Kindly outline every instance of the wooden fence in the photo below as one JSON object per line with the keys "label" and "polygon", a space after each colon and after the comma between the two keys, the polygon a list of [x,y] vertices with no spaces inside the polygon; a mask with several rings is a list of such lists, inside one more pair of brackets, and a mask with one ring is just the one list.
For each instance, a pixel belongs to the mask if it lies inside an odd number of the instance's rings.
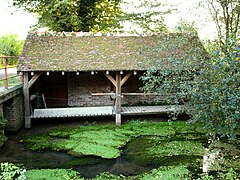
{"label": "wooden fence", "polygon": [[[0,74],[1,78],[0,76],[0,82],[4,82],[4,88],[7,89],[9,88],[9,79],[13,79],[14,78],[19,77],[19,83],[22,83],[22,74],[20,73],[15,75],[9,76],[8,71],[9,68],[7,67],[7,59],[14,58],[20,58],[17,56],[0,56],[0,61],[2,58],[3,62],[3,66],[4,67],[0,68],[1,76]],[[16,66],[11,66],[10,68],[16,68]]]}

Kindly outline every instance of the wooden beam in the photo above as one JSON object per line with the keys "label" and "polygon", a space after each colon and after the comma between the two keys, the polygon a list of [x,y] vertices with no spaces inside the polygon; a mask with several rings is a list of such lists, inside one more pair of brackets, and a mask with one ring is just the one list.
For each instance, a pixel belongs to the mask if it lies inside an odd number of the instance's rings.
{"label": "wooden beam", "polygon": [[91,93],[92,96],[110,96],[115,95],[115,93]]}
{"label": "wooden beam", "polygon": [[121,93],[124,95],[136,96],[140,96],[138,95],[143,96],[156,96],[159,94],[155,93]]}
{"label": "wooden beam", "polygon": [[120,72],[116,72],[116,94],[115,109],[116,112],[115,113],[116,125],[121,125],[121,76]]}
{"label": "wooden beam", "polygon": [[126,75],[125,76],[121,81],[121,86],[123,86],[130,77],[131,76],[133,72],[130,72]]}
{"label": "wooden beam", "polygon": [[[155,93],[122,93],[122,95],[126,95],[129,96],[127,95],[132,96],[156,96],[159,94]],[[91,93],[92,96],[108,96],[115,95],[115,93],[111,93],[110,91],[110,93],[106,93],[102,92],[103,93],[99,92],[101,93]]]}
{"label": "wooden beam", "polygon": [[28,83],[28,88],[29,88],[35,83],[37,79],[41,76],[42,72],[37,72],[31,79]]}
{"label": "wooden beam", "polygon": [[25,128],[31,128],[31,124],[30,103],[29,93],[28,82],[29,77],[28,72],[24,72],[23,77],[24,75],[23,88],[24,100],[25,116]]}
{"label": "wooden beam", "polygon": [[114,80],[112,76],[108,74],[104,73],[104,74],[112,83],[116,88],[117,84],[116,86],[116,80]]}

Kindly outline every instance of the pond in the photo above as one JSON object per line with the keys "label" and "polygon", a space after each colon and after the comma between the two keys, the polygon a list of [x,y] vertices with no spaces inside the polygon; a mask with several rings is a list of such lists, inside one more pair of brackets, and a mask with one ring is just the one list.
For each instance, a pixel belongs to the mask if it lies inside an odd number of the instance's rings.
{"label": "pond", "polygon": [[[185,122],[175,122],[171,123],[165,122],[137,121],[129,122],[120,127],[106,121],[99,125],[92,123],[83,123],[76,121],[67,122],[66,121],[59,123],[43,123],[34,125],[30,130],[23,129],[15,135],[8,135],[8,140],[4,146],[0,149],[0,162],[10,162],[23,164],[26,169],[44,169],[48,168],[53,169],[55,168],[72,169],[80,173],[83,178],[92,178],[104,172],[108,172],[115,175],[130,176],[135,176],[160,167],[171,167],[180,165],[184,165],[191,173],[192,177],[196,177],[203,172],[203,166],[204,156],[213,152],[219,147],[221,151],[217,151],[216,159],[224,159],[224,162],[218,162],[218,166],[225,162],[225,167],[221,167],[220,170],[225,171],[233,165],[235,169],[239,166],[240,158],[239,159],[240,151],[239,153],[240,146],[239,139],[229,144],[225,142],[215,144],[213,149],[201,128],[187,126]],[[212,166],[210,170],[215,171],[217,167]],[[235,158],[233,163],[230,159]],[[222,153],[228,153],[227,155]]]}

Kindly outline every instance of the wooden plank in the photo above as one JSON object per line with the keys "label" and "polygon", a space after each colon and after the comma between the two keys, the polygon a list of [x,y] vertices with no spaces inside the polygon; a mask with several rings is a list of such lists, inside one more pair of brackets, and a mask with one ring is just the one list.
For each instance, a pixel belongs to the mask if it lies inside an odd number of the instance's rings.
{"label": "wooden plank", "polygon": [[155,93],[122,93],[123,95],[136,96],[155,96],[159,94]]}
{"label": "wooden plank", "polygon": [[28,83],[28,88],[29,88],[35,83],[37,79],[41,76],[42,72],[37,72],[31,79]]}
{"label": "wooden plank", "polygon": [[25,128],[31,128],[31,124],[30,103],[29,93],[28,82],[28,72],[24,72],[23,76],[24,75],[23,89],[24,99],[25,116]]}
{"label": "wooden plank", "polygon": [[132,74],[132,72],[130,72],[126,75],[125,76],[121,81],[121,86],[123,86],[130,77]]}
{"label": "wooden plank", "polygon": [[92,96],[114,96],[116,94],[114,93],[91,93]]}
{"label": "wooden plank", "polygon": [[121,125],[121,76],[120,72],[116,72],[116,94],[115,109],[116,112],[115,117],[116,121],[116,125]]}
{"label": "wooden plank", "polygon": [[[122,95],[124,95],[129,96],[127,95],[132,96],[155,96],[158,94],[156,93],[122,93]],[[92,96],[108,96],[115,95],[115,93],[103,93],[105,92],[101,93],[102,92],[98,93],[91,93]]]}
{"label": "wooden plank", "polygon": [[104,74],[112,83],[116,88],[117,85],[116,80],[114,80],[112,76],[108,74],[104,73]]}
{"label": "wooden plank", "polygon": [[44,94],[42,94],[43,104],[44,104],[44,108],[47,109],[47,107],[45,98]]}

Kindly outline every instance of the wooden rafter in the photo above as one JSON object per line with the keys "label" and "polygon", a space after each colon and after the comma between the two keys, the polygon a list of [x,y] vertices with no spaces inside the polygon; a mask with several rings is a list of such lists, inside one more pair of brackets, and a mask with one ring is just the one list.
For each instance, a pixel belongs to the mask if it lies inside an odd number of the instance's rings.
{"label": "wooden rafter", "polygon": [[116,82],[111,75],[104,73],[104,74],[112,83],[116,88]]}
{"label": "wooden rafter", "polygon": [[[120,86],[123,86],[133,73],[134,72],[130,72],[126,75],[125,75],[123,79],[121,79],[120,84]],[[104,73],[104,74],[112,83],[115,87],[117,86],[117,82],[111,75]]]}
{"label": "wooden rafter", "polygon": [[133,72],[130,72],[126,75],[125,76],[121,81],[121,84],[119,85],[123,86],[130,77],[131,76]]}
{"label": "wooden rafter", "polygon": [[41,76],[42,72],[37,72],[31,79],[28,83],[28,88],[29,88],[35,83],[37,79]]}

